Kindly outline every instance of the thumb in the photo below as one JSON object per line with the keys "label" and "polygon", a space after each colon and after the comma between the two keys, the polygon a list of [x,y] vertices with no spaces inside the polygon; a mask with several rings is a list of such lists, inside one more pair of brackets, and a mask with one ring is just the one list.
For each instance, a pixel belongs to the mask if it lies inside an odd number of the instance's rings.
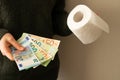
{"label": "thumb", "polygon": [[7,41],[14,47],[19,50],[24,50],[24,47],[16,41],[12,35],[10,34],[8,35],[11,37],[7,38]]}

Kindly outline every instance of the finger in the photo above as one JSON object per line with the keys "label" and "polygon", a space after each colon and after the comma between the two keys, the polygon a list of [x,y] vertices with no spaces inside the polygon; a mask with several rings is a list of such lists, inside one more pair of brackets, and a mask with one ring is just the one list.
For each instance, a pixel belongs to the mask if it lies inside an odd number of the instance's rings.
{"label": "finger", "polygon": [[12,61],[14,61],[14,59],[11,53],[7,52],[9,53],[6,52],[5,54],[7,54],[5,56]]}
{"label": "finger", "polygon": [[12,36],[11,38],[9,38],[7,39],[10,44],[14,47],[19,50],[24,50],[24,47],[19,44]]}
{"label": "finger", "polygon": [[9,47],[4,47],[3,45],[3,48],[1,50],[2,54],[5,56],[9,59],[13,61],[14,59],[11,53],[11,51]]}

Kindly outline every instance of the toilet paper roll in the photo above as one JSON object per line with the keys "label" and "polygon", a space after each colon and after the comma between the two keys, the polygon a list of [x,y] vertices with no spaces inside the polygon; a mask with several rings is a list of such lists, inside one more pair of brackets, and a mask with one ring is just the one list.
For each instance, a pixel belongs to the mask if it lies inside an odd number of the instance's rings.
{"label": "toilet paper roll", "polygon": [[93,42],[99,38],[103,31],[107,33],[109,33],[109,27],[107,23],[93,12],[90,8],[85,5],[77,5],[69,14],[67,20],[67,24],[69,28],[75,35],[83,44],[88,44]]}

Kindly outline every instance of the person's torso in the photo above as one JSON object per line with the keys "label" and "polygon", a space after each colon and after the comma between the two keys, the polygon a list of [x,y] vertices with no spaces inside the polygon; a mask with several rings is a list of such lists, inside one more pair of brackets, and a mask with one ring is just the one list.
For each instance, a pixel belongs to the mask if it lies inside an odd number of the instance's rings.
{"label": "person's torso", "polygon": [[[5,12],[5,15],[3,14],[5,16],[4,20],[3,24],[4,22],[4,27],[7,29],[16,37],[19,35],[17,34],[22,35],[20,34],[24,32],[36,34],[42,36],[47,37],[51,37],[53,35],[52,22],[52,15],[51,17],[52,10],[54,6],[55,2],[55,0],[27,0],[6,0],[4,4],[3,11],[4,14]],[[2,8],[1,11],[2,13]]]}

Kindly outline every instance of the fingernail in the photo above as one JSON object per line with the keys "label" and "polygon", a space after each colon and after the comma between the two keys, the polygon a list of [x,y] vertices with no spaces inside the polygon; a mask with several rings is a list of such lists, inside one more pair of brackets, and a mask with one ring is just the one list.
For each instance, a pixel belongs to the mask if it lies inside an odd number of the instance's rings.
{"label": "fingernail", "polygon": [[20,50],[24,50],[25,48],[24,47],[20,47]]}

